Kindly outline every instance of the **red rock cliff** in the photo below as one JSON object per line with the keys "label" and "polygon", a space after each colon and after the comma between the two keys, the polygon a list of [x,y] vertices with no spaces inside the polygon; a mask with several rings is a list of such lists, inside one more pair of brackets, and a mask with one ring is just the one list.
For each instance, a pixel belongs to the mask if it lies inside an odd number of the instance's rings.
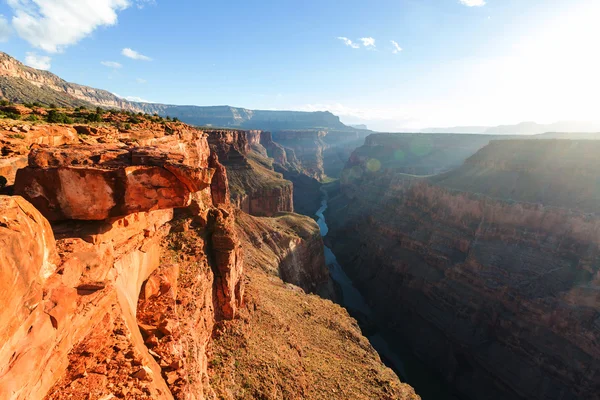
{"label": "red rock cliff", "polygon": [[293,184],[283,178],[281,174],[274,171],[273,162],[265,153],[261,154],[261,138],[263,133],[259,131],[217,130],[219,131],[206,131],[209,143],[227,170],[229,190],[232,202],[239,208],[251,215],[270,216],[283,211],[293,211]]}
{"label": "red rock cliff", "polygon": [[[412,347],[423,360],[436,369],[464,395],[470,398],[503,399],[507,398],[542,399],[558,396],[564,399],[597,398],[600,369],[599,325],[600,249],[600,217],[575,208],[560,208],[538,203],[517,202],[444,187],[458,181],[469,188],[478,181],[469,177],[504,176],[504,181],[479,186],[477,191],[484,192],[486,187],[503,187],[507,168],[495,168],[516,159],[515,150],[529,166],[519,173],[528,176],[529,187],[534,190],[545,186],[545,169],[536,165],[547,158],[534,156],[546,146],[562,146],[561,154],[587,151],[570,141],[552,144],[529,140],[518,145],[498,142],[465,164],[469,173],[459,179],[462,169],[427,179],[383,171],[348,175],[342,189],[344,194],[331,201],[328,216],[331,240],[338,259],[370,302],[384,325]],[[552,171],[576,181],[589,176],[576,172],[590,168],[583,153],[578,157],[552,158]],[[562,193],[561,184],[578,185],[566,179],[558,179],[543,192],[558,204],[564,199],[549,192]],[[470,164],[484,166],[477,175]],[[494,154],[487,162],[481,161],[487,154]],[[528,193],[516,192],[513,197]]]}

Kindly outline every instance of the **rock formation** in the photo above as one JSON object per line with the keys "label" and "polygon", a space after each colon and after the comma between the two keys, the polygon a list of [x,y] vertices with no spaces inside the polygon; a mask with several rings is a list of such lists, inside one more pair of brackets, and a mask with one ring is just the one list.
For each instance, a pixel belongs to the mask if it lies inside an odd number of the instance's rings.
{"label": "rock formation", "polygon": [[598,399],[600,377],[599,314],[600,220],[595,212],[594,178],[600,171],[593,159],[597,142],[520,140],[494,142],[467,160],[464,166],[445,174],[427,178],[404,175],[384,164],[376,171],[369,168],[368,159],[357,165],[358,153],[347,167],[361,173],[345,173],[340,192],[329,204],[328,217],[331,242],[340,262],[373,307],[380,322],[401,340],[410,345],[418,356],[445,377],[465,398],[514,399]]}
{"label": "rock formation", "polygon": [[283,178],[282,174],[275,172],[273,166],[273,161],[263,154],[253,150],[260,144],[262,132],[256,131],[224,130],[207,131],[209,143],[219,157],[220,162],[224,165],[227,171],[230,194],[232,202],[239,208],[248,213],[254,215],[270,216],[282,211],[293,212],[293,184]]}
{"label": "rock formation", "polygon": [[[273,218],[250,217],[229,202],[227,170],[218,157],[218,146],[209,147],[210,134],[181,124],[160,122],[154,117],[136,118],[137,124],[124,123],[132,118],[118,113],[105,113],[102,125],[63,126],[40,124],[29,130],[14,122],[20,133],[12,138],[12,127],[1,132],[1,160],[25,156],[28,165],[9,175],[14,191],[28,197],[0,195],[0,298],[4,307],[0,314],[3,327],[0,349],[0,399],[126,398],[145,399],[213,399],[235,391],[242,396],[303,398],[298,386],[309,395],[325,388],[329,398],[420,398],[385,367],[352,320],[339,306],[305,292],[332,293],[323,256],[323,246],[316,224],[308,218],[289,213],[278,214]],[[264,356],[265,348],[255,347],[267,338],[274,339],[267,360],[285,360],[286,367],[274,369],[261,362],[254,367],[247,362]],[[239,367],[245,382],[229,381],[232,375],[221,362],[226,357]],[[285,315],[289,330],[262,318],[268,307],[268,315]],[[278,392],[264,386],[265,373],[274,377],[286,387]],[[304,383],[296,380],[296,372],[287,367],[303,362]],[[314,360],[326,353],[327,363],[305,361],[304,352]],[[250,283],[252,304],[247,306],[246,283]],[[308,318],[306,313],[319,313],[319,318]],[[223,163],[238,144],[232,144]]]}

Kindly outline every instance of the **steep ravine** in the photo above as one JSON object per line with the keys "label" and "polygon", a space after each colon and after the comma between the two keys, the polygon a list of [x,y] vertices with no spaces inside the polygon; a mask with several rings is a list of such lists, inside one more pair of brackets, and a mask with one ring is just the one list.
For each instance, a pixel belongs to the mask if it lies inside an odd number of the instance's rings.
{"label": "steep ravine", "polygon": [[[600,142],[523,140],[494,142],[466,161],[463,167],[433,177],[416,177],[395,171],[384,161],[379,171],[368,171],[369,159],[354,157],[348,167],[356,171],[342,179],[341,189],[332,195],[327,213],[330,231],[327,242],[385,329],[394,332],[393,343],[406,343],[423,362],[435,370],[466,399],[551,399],[572,400],[600,398],[600,304],[599,297],[600,221],[594,201],[599,170],[595,155],[600,147]],[[425,392],[409,380],[426,397]]]}
{"label": "steep ravine", "polygon": [[[349,276],[345,272],[337,260],[336,256],[329,247],[325,245],[325,260],[331,276],[338,290],[339,301],[348,311],[352,316],[358,320],[363,332],[384,362],[398,374],[402,381],[412,386],[419,393],[423,400],[456,400],[460,398],[453,394],[442,379],[415,357],[409,347],[402,344],[392,338],[390,332],[386,332],[376,323],[374,314],[361,293],[357,290]],[[329,196],[326,190],[322,189],[322,199],[321,206],[315,214],[318,218],[317,223],[324,238],[329,230],[324,213],[327,209]]]}

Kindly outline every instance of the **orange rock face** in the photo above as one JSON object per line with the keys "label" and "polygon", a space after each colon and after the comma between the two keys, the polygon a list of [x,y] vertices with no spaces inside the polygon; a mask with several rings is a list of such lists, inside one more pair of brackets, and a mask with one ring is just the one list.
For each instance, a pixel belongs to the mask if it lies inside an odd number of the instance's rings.
{"label": "orange rock face", "polygon": [[[8,344],[11,337],[16,334],[19,328],[19,321],[26,319],[30,314],[32,310],[39,306],[43,295],[43,287],[48,278],[53,274],[58,264],[59,260],[51,227],[47,220],[30,204],[20,197],[0,196],[0,246],[2,250],[0,254],[0,281],[4,283],[0,291],[0,301],[2,305],[0,312],[0,319],[3,323],[3,328],[0,333],[0,341],[4,344]],[[8,349],[3,346],[0,358],[2,361],[8,354]]]}
{"label": "orange rock face", "polygon": [[53,221],[69,219],[88,220],[102,220],[107,218],[127,215],[131,213],[189,206],[191,194],[210,186],[214,170],[191,167],[180,163],[184,159],[183,155],[164,153],[157,149],[138,148],[128,149],[107,145],[106,146],[57,148],[39,148],[32,150],[29,159],[29,167],[18,171],[15,186],[15,193],[22,195],[34,204],[49,219]]}

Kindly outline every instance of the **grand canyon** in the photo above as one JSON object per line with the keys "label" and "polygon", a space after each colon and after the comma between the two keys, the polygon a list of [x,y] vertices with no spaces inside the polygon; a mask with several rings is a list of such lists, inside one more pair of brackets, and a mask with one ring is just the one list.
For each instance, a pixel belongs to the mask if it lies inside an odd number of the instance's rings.
{"label": "grand canyon", "polygon": [[110,92],[65,81],[54,74],[26,66],[8,54],[0,53],[0,317],[0,399],[309,399],[600,400],[600,132],[568,132],[573,125],[554,125],[555,133],[540,125],[502,126],[466,134],[438,129],[416,133],[383,133],[345,124],[332,112],[257,110],[226,106],[184,106],[127,100]]}

